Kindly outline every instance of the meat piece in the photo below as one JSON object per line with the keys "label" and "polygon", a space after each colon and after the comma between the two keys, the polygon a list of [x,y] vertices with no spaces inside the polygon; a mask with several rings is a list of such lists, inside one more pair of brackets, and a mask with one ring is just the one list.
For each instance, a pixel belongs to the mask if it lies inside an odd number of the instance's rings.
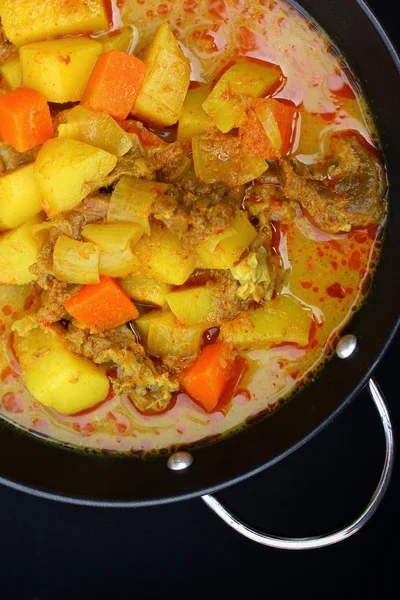
{"label": "meat piece", "polygon": [[236,291],[236,295],[244,301],[252,297],[257,304],[262,300],[267,300],[271,299],[274,288],[274,282],[273,271],[270,267],[268,261],[269,253],[264,245],[260,245],[256,250],[249,250],[240,260],[237,264],[229,269],[234,279],[238,281],[240,285]]}
{"label": "meat piece", "polygon": [[48,325],[69,317],[69,316],[63,305],[65,301],[69,299],[76,294],[80,287],[79,285],[73,285],[61,282],[54,278],[52,278],[46,290],[40,295],[41,305],[34,316],[37,322],[46,326]]}
{"label": "meat piece", "polygon": [[38,285],[44,290],[46,290],[50,288],[54,279],[53,266],[53,254],[56,241],[60,234],[57,229],[51,228],[40,233],[41,241],[37,257],[37,262],[29,267],[29,271],[36,276]]}
{"label": "meat piece", "polygon": [[0,142],[0,174],[4,173],[7,171],[16,169],[18,166],[29,163],[34,161],[40,148],[40,145],[34,148],[23,153],[20,153],[11,146],[5,142]]}
{"label": "meat piece", "polygon": [[53,225],[58,231],[58,235],[63,234],[75,239],[80,239],[81,230],[87,224],[95,222],[101,222],[106,217],[111,194],[101,194],[100,193],[90,195],[84,200],[73,210],[63,213],[51,221]]}
{"label": "meat piece", "polygon": [[168,406],[173,392],[179,390],[179,383],[170,379],[167,373],[159,373],[151,360],[147,356],[142,346],[136,342],[134,335],[127,327],[123,326],[101,334],[90,334],[87,329],[82,329],[70,324],[64,339],[67,347],[74,352],[92,360],[98,364],[112,362],[120,367],[117,379],[113,380],[114,391],[118,394],[130,394],[133,402],[140,411],[162,411]]}
{"label": "meat piece", "polygon": [[264,221],[278,221],[283,224],[288,224],[295,220],[299,203],[286,199],[283,195],[281,186],[271,185],[256,185],[249,190],[245,201],[245,205],[250,214],[260,219],[262,215]]}
{"label": "meat piece", "polygon": [[156,173],[151,162],[145,157],[145,153],[142,148],[136,136],[133,136],[137,143],[128,153],[118,159],[116,166],[110,174],[95,183],[95,187],[92,192],[101,188],[106,188],[115,184],[125,175],[150,180],[156,180]]}
{"label": "meat piece", "polygon": [[188,173],[192,166],[192,162],[186,155],[180,142],[171,143],[165,144],[159,147],[153,148],[150,147],[147,151],[147,156],[149,160],[149,165],[157,172],[158,180],[165,182],[175,182],[183,178]]}
{"label": "meat piece", "polygon": [[355,133],[332,136],[330,141],[331,157],[322,166],[306,165],[295,159],[282,159],[281,164],[281,181],[285,196],[289,199],[298,201],[320,229],[333,233],[344,231],[350,231],[352,227],[366,227],[379,223],[384,216],[386,208],[384,197],[386,190],[386,179],[384,167],[376,152],[366,147]]}
{"label": "meat piece", "polygon": [[35,298],[32,307],[32,312],[26,315],[13,323],[12,330],[17,331],[19,335],[26,336],[33,329],[40,327],[46,328],[51,324],[70,317],[65,310],[63,305],[65,301],[74,295],[79,291],[80,286],[63,283],[54,278],[49,278],[47,289],[38,294]]}
{"label": "meat piece", "polygon": [[9,42],[5,36],[4,32],[0,26],[0,62],[2,63],[12,59],[18,56],[18,49],[14,45]]}
{"label": "meat piece", "polygon": [[184,248],[190,251],[194,250],[201,241],[222,230],[231,227],[236,209],[240,209],[240,202],[231,194],[231,190],[223,184],[206,184],[186,178],[175,184],[173,195],[177,203],[176,209],[165,216],[159,209],[154,216],[161,220],[180,237]]}

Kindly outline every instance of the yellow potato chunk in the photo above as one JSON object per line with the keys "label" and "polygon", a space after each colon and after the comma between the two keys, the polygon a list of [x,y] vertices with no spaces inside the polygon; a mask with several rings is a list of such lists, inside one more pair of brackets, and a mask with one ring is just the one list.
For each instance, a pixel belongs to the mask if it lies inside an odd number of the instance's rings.
{"label": "yellow potato chunk", "polygon": [[134,105],[133,112],[139,119],[160,126],[166,126],[175,124],[181,116],[183,104],[190,82],[190,65],[179,46],[168,24],[164,23],[158,29],[144,56],[144,61],[147,67],[146,78]]}
{"label": "yellow potato chunk", "polygon": [[134,300],[141,302],[157,305],[161,307],[165,306],[167,302],[167,295],[171,290],[171,285],[158,281],[140,272],[135,272],[120,281],[121,286],[130,297]]}
{"label": "yellow potato chunk", "polygon": [[137,27],[133,25],[126,25],[117,31],[113,31],[98,37],[97,40],[101,42],[105,52],[112,50],[126,52],[130,54],[134,52],[139,40],[139,32]]}
{"label": "yellow potato chunk", "polygon": [[51,37],[71,35],[107,30],[109,26],[104,0],[90,0],[85,2],[78,0],[3,0],[1,12],[2,24],[4,28],[5,34],[9,41],[18,46],[46,39]]}
{"label": "yellow potato chunk", "polygon": [[272,147],[275,151],[277,156],[279,156],[282,148],[282,138],[277,120],[271,108],[270,104],[271,100],[267,99],[260,99],[253,105],[253,109],[264,131],[266,137]]}
{"label": "yellow potato chunk", "polygon": [[143,233],[143,229],[138,225],[134,223],[122,223],[120,224],[90,224],[85,226],[82,230],[81,235],[86,239],[96,244],[102,252],[111,253],[122,252],[130,245],[135,245],[139,240]]}
{"label": "yellow potato chunk", "polygon": [[34,175],[42,195],[43,206],[49,216],[53,217],[64,211],[71,210],[91,192],[93,183],[106,176],[115,167],[117,160],[115,156],[102,150],[78,141],[66,139],[52,139],[44,143],[40,150],[35,163]]}
{"label": "yellow potato chunk", "polygon": [[15,341],[15,349],[21,366],[27,389],[33,397],[43,405],[53,408],[63,414],[70,415],[89,408],[106,399],[109,391],[109,381],[105,373],[91,361],[70,352],[64,345],[61,336],[54,326],[44,331],[39,328],[32,330],[26,337],[16,336]]}
{"label": "yellow potato chunk", "polygon": [[167,126],[175,124],[179,119],[181,115],[183,103],[190,83],[190,66],[185,57],[179,58],[165,50],[161,50],[155,64],[151,69],[147,71],[143,86],[136,100],[133,112],[135,116],[146,122],[150,122],[158,126]]}
{"label": "yellow potato chunk", "polygon": [[172,292],[167,295],[167,302],[169,307],[179,322],[187,326],[199,324],[206,324],[215,323],[217,320],[218,301],[212,286],[209,285],[205,286],[198,286]]}
{"label": "yellow potato chunk", "polygon": [[250,182],[258,177],[268,169],[268,165],[264,159],[258,156],[252,156],[244,152],[238,137],[227,136],[219,133],[217,134],[213,133],[196,136],[192,138],[192,144],[193,160],[196,176],[200,180],[206,183],[224,182],[231,187],[237,187]]}
{"label": "yellow potato chunk", "polygon": [[182,58],[184,56],[180,47],[168,23],[163,23],[158,28],[151,42],[145,50],[143,58],[148,68],[151,69],[156,62],[159,54],[161,50],[165,50],[178,58]]}
{"label": "yellow potato chunk", "polygon": [[107,219],[109,223],[129,222],[138,224],[148,236],[150,234],[149,216],[150,216],[152,207],[157,198],[165,194],[172,187],[168,184],[137,179],[129,176],[125,176],[120,179],[113,192],[110,202],[107,214]]}
{"label": "yellow potato chunk", "polygon": [[147,341],[147,351],[154,356],[172,356],[180,358],[186,358],[194,356],[199,352],[202,342],[202,335],[205,328],[204,325],[195,325],[187,327],[178,322],[171,312],[167,311],[156,311],[160,313],[158,318],[154,318],[149,321],[149,325]]}
{"label": "yellow potato chunk", "polygon": [[220,234],[216,234],[205,240],[199,244],[196,250],[197,255],[200,262],[203,267],[213,269],[227,269],[231,267],[238,261],[245,250],[255,238],[257,234],[256,230],[250,223],[244,211],[237,211],[231,228]]}
{"label": "yellow potato chunk", "polygon": [[312,318],[312,311],[306,308],[294,297],[287,295],[278,295],[275,299],[269,302],[262,308],[244,312],[230,322],[222,324],[220,332],[219,340],[231,342],[236,347],[247,349],[264,347],[265,348],[284,343],[292,343],[304,348],[308,345]]}
{"label": "yellow potato chunk", "polygon": [[146,344],[149,332],[151,321],[159,319],[164,315],[164,311],[158,310],[154,310],[143,314],[134,320],[134,326],[140,337],[141,343]]}
{"label": "yellow potato chunk", "polygon": [[94,244],[90,242],[82,242],[72,239],[64,235],[58,237],[55,245],[53,255],[53,268],[55,277],[61,281],[76,284],[93,284],[99,282],[99,248]]}
{"label": "yellow potato chunk", "polygon": [[108,253],[100,252],[99,267],[99,271],[100,275],[104,275],[112,277],[125,277],[140,266],[140,262],[136,255],[134,255],[130,246],[128,246],[125,250],[117,252]]}
{"label": "yellow potato chunk", "polygon": [[12,229],[21,225],[37,214],[42,210],[40,190],[34,178],[34,164],[30,163],[6,174],[0,177],[0,230]]}
{"label": "yellow potato chunk", "polygon": [[177,235],[171,231],[162,223],[154,221],[151,226],[151,232],[149,237],[143,237],[134,248],[135,254],[139,257],[143,270],[145,274],[167,284],[178,285],[184,284],[195,268],[195,257],[184,250]]}
{"label": "yellow potato chunk", "polygon": [[178,125],[177,139],[179,140],[188,139],[206,132],[213,124],[211,119],[203,109],[202,104],[210,93],[210,86],[203,85],[193,89],[189,89],[184,100],[182,116],[179,120]]}
{"label": "yellow potato chunk", "polygon": [[66,117],[66,122],[58,126],[58,132],[59,138],[67,138],[86,143],[120,157],[127,153],[133,147],[133,140],[131,135],[123,130],[113,118],[109,114],[91,110],[83,106],[76,106],[67,112]]}
{"label": "yellow potato chunk", "polygon": [[77,37],[75,38],[65,38],[29,44],[20,48],[20,55],[23,86],[34,89],[44,96],[48,101],[58,103],[76,102],[81,100],[87,82],[97,58],[104,51],[101,43],[87,37]]}
{"label": "yellow potato chunk", "polygon": [[277,86],[282,76],[280,67],[242,59],[238,61],[223,74],[203,104],[203,109],[211,118],[216,126],[224,133],[229,132],[232,128],[239,127],[244,121],[246,117],[245,111],[246,103],[241,100],[240,96],[251,97],[263,97]]}
{"label": "yellow potato chunk", "polygon": [[0,65],[0,73],[10,89],[13,90],[21,86],[21,77],[22,79],[20,59],[18,58],[14,58]]}
{"label": "yellow potato chunk", "polygon": [[39,243],[37,239],[33,234],[33,230],[43,219],[43,214],[38,214],[27,222],[16,229],[0,235],[0,283],[5,284],[13,284],[24,285],[38,278],[29,271],[29,267],[36,263],[39,247]]}

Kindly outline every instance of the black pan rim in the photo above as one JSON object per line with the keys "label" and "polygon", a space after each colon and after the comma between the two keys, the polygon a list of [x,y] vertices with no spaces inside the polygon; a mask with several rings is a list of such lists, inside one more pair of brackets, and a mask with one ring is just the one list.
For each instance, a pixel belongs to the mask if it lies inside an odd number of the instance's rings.
{"label": "black pan rim", "polygon": [[[235,477],[230,477],[215,485],[166,497],[157,497],[146,500],[99,500],[87,497],[45,491],[34,486],[21,484],[4,477],[0,476],[0,483],[10,488],[28,493],[37,497],[77,505],[108,508],[123,508],[146,507],[195,498],[207,494],[216,492],[246,480],[251,477],[260,473],[269,467],[284,459],[310,440],[332,422],[359,393],[364,387],[372,375],[377,366],[382,359],[400,326],[400,314],[393,325],[392,331],[386,339],[371,365],[361,378],[358,383],[335,410],[308,433],[281,453],[257,467],[240,474]],[[400,58],[390,38],[368,5],[364,0],[355,0],[378,33],[395,65],[400,75]],[[304,14],[304,9],[293,0],[288,0]],[[184,474],[176,473],[176,478]]]}

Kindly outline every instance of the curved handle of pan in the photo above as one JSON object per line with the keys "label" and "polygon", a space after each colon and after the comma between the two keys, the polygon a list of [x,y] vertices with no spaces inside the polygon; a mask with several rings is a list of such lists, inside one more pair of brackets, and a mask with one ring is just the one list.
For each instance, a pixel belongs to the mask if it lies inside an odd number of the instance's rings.
{"label": "curved handle of pan", "polygon": [[363,512],[354,520],[341,529],[331,533],[305,538],[282,538],[263,533],[251,528],[236,517],[212,495],[206,495],[202,497],[205,503],[226,523],[237,532],[253,541],[263,545],[279,549],[292,550],[303,550],[314,549],[329,546],[345,540],[356,533],[369,521],[383,498],[390,480],[394,458],[394,440],[391,421],[384,397],[378,385],[374,379],[369,379],[368,388],[381,419],[385,435],[386,451],[384,466],[378,485]]}

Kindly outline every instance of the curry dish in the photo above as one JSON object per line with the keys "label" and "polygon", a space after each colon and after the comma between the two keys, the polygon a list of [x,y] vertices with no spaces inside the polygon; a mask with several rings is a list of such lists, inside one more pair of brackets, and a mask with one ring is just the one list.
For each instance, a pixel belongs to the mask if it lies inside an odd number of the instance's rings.
{"label": "curry dish", "polygon": [[386,176],[372,120],[358,84],[345,61],[321,29],[284,0],[144,1],[0,0],[0,66],[0,370],[1,374],[0,417],[17,427],[68,445],[123,452],[153,451],[220,437],[271,411],[314,376],[332,352],[341,331],[364,300],[376,265],[386,210]]}

